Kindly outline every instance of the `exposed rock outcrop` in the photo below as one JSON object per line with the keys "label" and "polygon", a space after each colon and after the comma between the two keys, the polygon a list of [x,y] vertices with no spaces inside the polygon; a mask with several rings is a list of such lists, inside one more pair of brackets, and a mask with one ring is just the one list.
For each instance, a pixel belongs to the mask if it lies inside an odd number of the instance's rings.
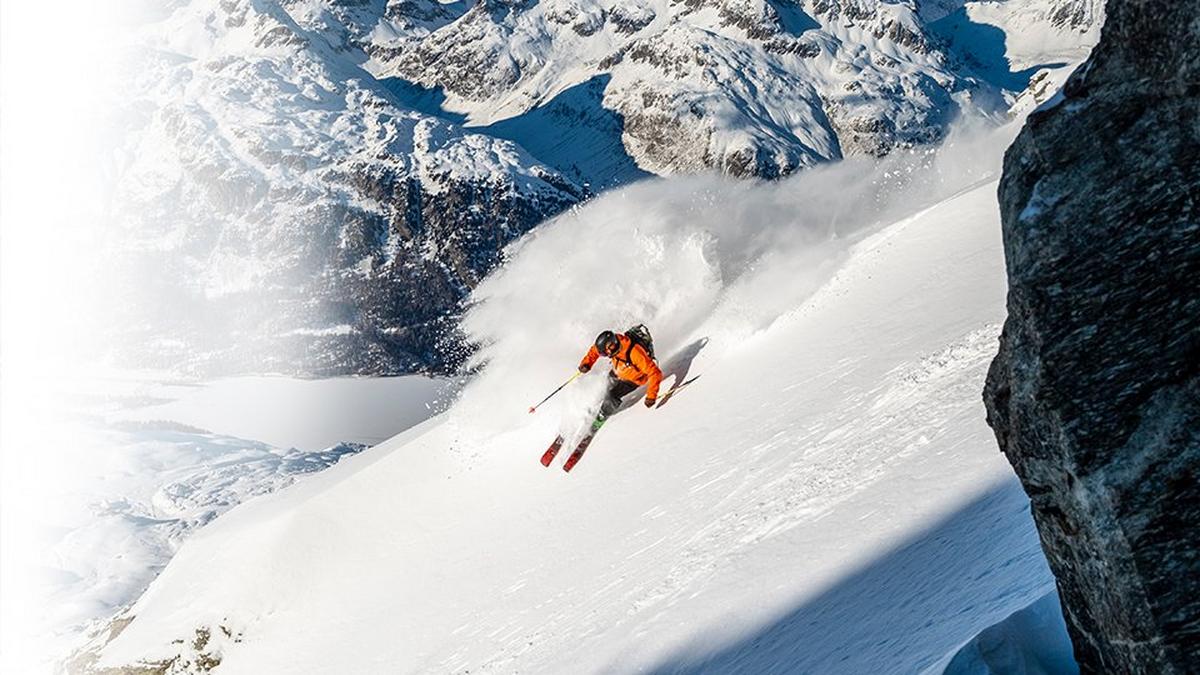
{"label": "exposed rock outcrop", "polygon": [[1057,580],[1077,659],[1085,673],[1186,673],[1200,668],[1200,66],[1198,2],[1110,0],[1101,40],[1089,60],[1067,82],[1061,100],[1034,114],[1006,156],[1000,195],[1009,280],[1008,318],[984,393],[990,425],[1029,493],[1044,548]]}

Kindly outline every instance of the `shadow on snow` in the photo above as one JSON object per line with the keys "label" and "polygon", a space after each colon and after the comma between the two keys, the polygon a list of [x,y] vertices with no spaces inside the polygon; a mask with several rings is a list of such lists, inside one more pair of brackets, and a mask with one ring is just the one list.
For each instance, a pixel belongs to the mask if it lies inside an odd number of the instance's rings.
{"label": "shadow on snow", "polygon": [[[522,114],[484,126],[465,126],[467,130],[517,143],[535,158],[580,184],[586,184],[591,192],[596,193],[653,175],[638,167],[626,151],[622,139],[624,124],[623,116],[602,106],[604,91],[610,78],[608,74],[601,74],[561,92],[550,100]],[[421,113],[462,125],[467,123],[466,115],[445,110],[446,95],[441,87],[430,88],[399,78],[386,78],[381,81],[398,104]]]}
{"label": "shadow on snow", "polygon": [[[1054,589],[1022,488],[1014,478],[984,491],[965,506],[848,575],[840,581],[771,622],[719,648],[713,649],[712,636],[698,633],[691,643],[649,671],[656,674],[745,673],[918,673],[942,661],[979,632]],[[798,566],[794,574],[801,577],[806,571]]]}
{"label": "shadow on snow", "polygon": [[525,113],[478,129],[482,133],[516,142],[534,156],[575,180],[588,184],[592,192],[599,192],[652,175],[638,168],[626,151],[622,139],[624,124],[623,116],[602,106],[605,89],[611,77],[607,74],[601,74],[561,92],[552,99]]}
{"label": "shadow on snow", "polygon": [[1028,85],[1033,75],[1043,68],[1059,68],[1065,63],[1050,63],[1040,64],[1018,71],[1012,71],[1007,55],[1006,34],[1000,29],[989,24],[974,22],[964,6],[955,11],[929,25],[932,32],[945,40],[952,55],[969,66],[974,75],[985,81],[1002,89],[1017,92],[1024,90]]}

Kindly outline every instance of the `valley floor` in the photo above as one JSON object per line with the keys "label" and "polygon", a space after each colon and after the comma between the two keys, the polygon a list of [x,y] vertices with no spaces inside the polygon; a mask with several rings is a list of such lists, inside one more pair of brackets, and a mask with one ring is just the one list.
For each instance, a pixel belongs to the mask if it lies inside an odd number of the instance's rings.
{"label": "valley floor", "polygon": [[8,424],[19,427],[21,443],[4,461],[4,639],[0,647],[0,671],[28,673],[47,672],[81,644],[86,634],[105,626],[113,615],[136,600],[191,534],[237,504],[288,486],[429,417],[453,394],[455,383],[420,377],[307,380],[285,377],[244,377],[202,382],[177,378],[164,372],[120,372],[46,376],[23,383],[21,404]]}

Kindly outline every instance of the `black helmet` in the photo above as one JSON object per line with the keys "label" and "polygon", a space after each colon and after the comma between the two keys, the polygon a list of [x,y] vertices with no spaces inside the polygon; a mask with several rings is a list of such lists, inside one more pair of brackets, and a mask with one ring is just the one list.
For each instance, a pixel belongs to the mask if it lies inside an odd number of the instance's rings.
{"label": "black helmet", "polygon": [[595,341],[596,349],[603,355],[610,355],[615,353],[619,347],[619,342],[614,332],[610,330],[605,330],[598,335]]}

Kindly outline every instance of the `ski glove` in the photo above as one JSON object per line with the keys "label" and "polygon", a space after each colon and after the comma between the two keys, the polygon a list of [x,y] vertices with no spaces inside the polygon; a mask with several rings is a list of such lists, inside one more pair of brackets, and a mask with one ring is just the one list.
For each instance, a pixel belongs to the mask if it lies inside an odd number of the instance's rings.
{"label": "ski glove", "polygon": [[656,402],[656,399],[650,398],[646,398],[644,401],[647,408],[653,408]]}
{"label": "ski glove", "polygon": [[585,365],[579,365],[578,369],[580,373],[586,373],[590,370],[591,366]]}

